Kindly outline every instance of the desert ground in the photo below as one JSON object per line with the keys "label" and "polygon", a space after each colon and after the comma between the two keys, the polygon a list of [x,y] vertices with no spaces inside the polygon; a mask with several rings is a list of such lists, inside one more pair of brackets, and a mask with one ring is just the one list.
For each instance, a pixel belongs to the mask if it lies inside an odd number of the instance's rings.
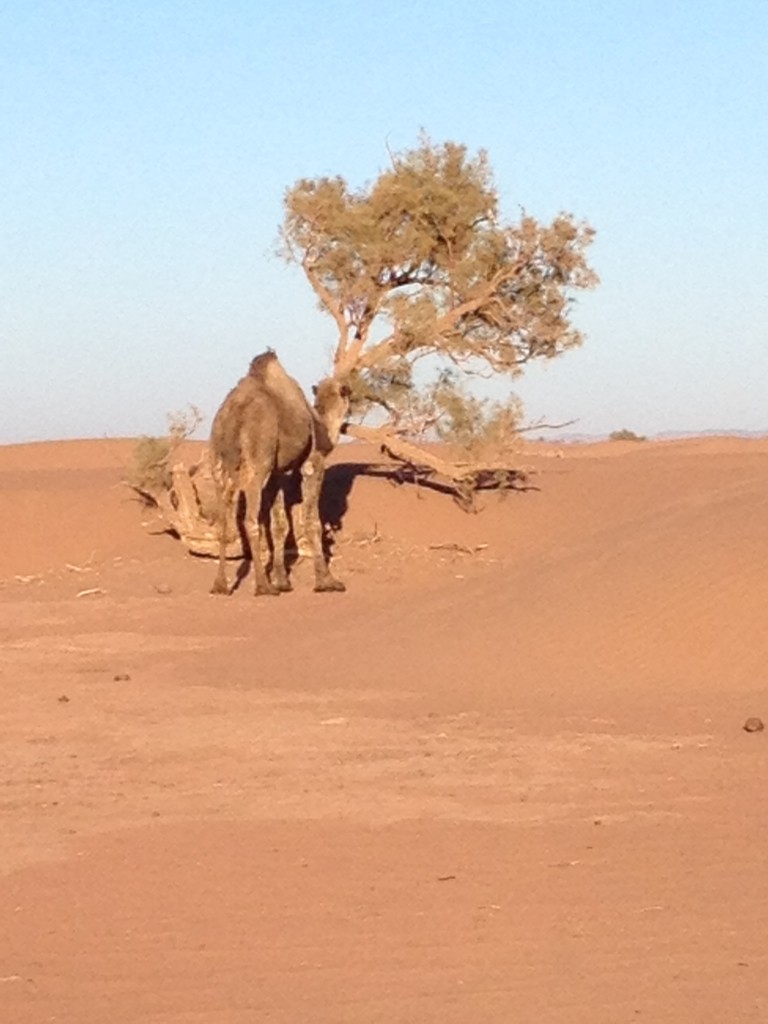
{"label": "desert ground", "polygon": [[261,1021],[336,1024],[624,1024],[715,1024],[768,1021],[768,732],[744,732],[748,716],[768,716],[768,440],[708,439],[523,448],[531,489],[482,497],[478,514],[466,515],[445,495],[356,472],[374,455],[358,444],[339,447],[330,479],[336,521],[333,569],[349,586],[346,594],[313,594],[308,566],[297,566],[293,594],[254,600],[249,577],[231,598],[211,597],[214,563],[188,555],[133,499],[123,482],[131,441],[62,442],[0,447],[0,729],[2,737],[0,868],[0,1021],[10,1024],[253,1024]]}

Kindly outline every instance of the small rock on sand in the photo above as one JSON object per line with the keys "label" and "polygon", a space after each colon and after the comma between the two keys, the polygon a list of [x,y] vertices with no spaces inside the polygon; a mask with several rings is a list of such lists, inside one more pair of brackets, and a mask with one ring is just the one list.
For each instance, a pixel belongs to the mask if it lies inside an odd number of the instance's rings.
{"label": "small rock on sand", "polygon": [[745,722],[743,727],[744,731],[751,733],[763,731],[765,727],[763,722],[758,716],[750,716]]}

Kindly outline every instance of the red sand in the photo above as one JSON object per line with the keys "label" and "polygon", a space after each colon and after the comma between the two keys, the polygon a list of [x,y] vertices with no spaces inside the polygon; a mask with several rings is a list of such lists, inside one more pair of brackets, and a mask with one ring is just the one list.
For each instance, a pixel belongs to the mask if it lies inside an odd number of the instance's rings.
{"label": "red sand", "polygon": [[[362,476],[354,479],[336,548],[335,571],[349,584],[346,595],[314,595],[307,567],[299,566],[294,594],[254,601],[248,580],[230,600],[208,596],[214,565],[185,555],[179,543],[141,528],[142,513],[120,481],[132,442],[65,442],[0,448],[0,672],[3,769],[0,850],[0,1015],[1,1024],[251,1024],[262,1021],[379,1024],[619,1024],[630,1021],[712,1024],[768,1020],[768,946],[765,941],[768,734],[741,731],[748,715],[768,716],[768,442],[711,439],[664,443],[612,444],[525,451],[537,490],[483,498],[483,512],[466,516],[447,497]],[[370,451],[349,445],[337,459],[364,462]]]}

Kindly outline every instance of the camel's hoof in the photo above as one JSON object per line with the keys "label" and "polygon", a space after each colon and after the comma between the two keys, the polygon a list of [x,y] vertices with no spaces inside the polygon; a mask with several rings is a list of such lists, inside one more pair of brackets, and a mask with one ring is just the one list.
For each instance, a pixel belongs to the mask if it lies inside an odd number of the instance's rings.
{"label": "camel's hoof", "polygon": [[281,593],[288,593],[293,591],[293,587],[289,580],[279,581],[274,584],[277,590]]}
{"label": "camel's hoof", "polygon": [[266,596],[280,596],[281,591],[276,587],[270,585],[258,585],[255,587],[254,594],[255,597]]}
{"label": "camel's hoof", "polygon": [[216,581],[211,588],[210,593],[213,595],[222,595],[229,596],[231,592],[229,587],[226,582],[222,583]]}
{"label": "camel's hoof", "polygon": [[345,592],[346,588],[345,584],[334,578],[331,578],[315,584],[314,591],[318,593],[331,592]]}

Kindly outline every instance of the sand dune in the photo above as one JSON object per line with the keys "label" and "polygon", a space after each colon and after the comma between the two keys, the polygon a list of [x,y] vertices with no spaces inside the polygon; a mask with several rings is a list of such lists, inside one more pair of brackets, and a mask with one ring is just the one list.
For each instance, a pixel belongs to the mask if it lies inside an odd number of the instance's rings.
{"label": "sand dune", "polygon": [[122,483],[132,441],[51,442],[0,448],[0,675],[4,761],[0,893],[3,1020],[91,1022],[400,1021],[470,1022],[765,1021],[768,1011],[763,917],[767,732],[748,735],[740,729],[748,714],[768,718],[768,440],[704,438],[638,444],[528,445],[522,454],[533,487],[525,492],[483,496],[481,513],[468,516],[444,495],[349,472],[343,466],[371,460],[371,449],[349,444],[335,453],[336,569],[349,585],[346,595],[313,595],[306,567],[298,566],[294,594],[254,601],[248,581],[229,600],[208,597],[214,565],[186,555],[176,540],[150,534],[149,520]]}

